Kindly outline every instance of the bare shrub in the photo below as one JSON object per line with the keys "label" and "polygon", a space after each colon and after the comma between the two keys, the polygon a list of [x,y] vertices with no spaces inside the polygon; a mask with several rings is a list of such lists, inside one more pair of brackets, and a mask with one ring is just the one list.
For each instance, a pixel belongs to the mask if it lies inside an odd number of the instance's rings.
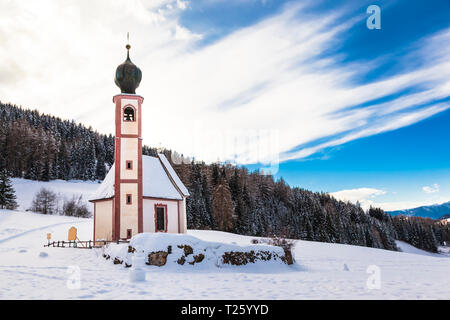
{"label": "bare shrub", "polygon": [[70,200],[65,200],[63,206],[63,214],[67,216],[70,216],[86,218],[90,217],[90,213],[86,205],[83,201],[82,199],[82,195],[78,196],[78,197],[74,195]]}
{"label": "bare shrub", "polygon": [[290,239],[283,238],[281,237],[275,236],[271,238],[270,238],[268,242],[268,244],[275,246],[282,247],[283,249],[290,250],[292,249],[295,243],[294,240]]}
{"label": "bare shrub", "polygon": [[268,244],[275,246],[281,247],[284,250],[286,262],[289,265],[293,264],[294,260],[292,252],[292,248],[293,248],[295,243],[294,240],[276,236],[273,236],[268,242]]}
{"label": "bare shrub", "polygon": [[49,189],[42,187],[36,194],[32,202],[30,210],[36,212],[44,214],[53,214],[57,213],[57,194]]}
{"label": "bare shrub", "polygon": [[293,257],[292,250],[295,244],[295,241],[287,238],[288,233],[287,229],[280,232],[278,236],[274,234],[271,238],[258,240],[259,239],[253,239],[251,240],[252,244],[265,243],[269,245],[280,247],[284,250],[285,255],[284,258],[286,263],[290,265],[294,263],[294,259]]}

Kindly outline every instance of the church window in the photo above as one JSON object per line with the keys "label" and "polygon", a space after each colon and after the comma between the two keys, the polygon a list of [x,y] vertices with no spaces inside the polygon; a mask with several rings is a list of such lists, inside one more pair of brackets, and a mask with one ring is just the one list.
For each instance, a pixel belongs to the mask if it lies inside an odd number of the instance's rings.
{"label": "church window", "polygon": [[128,170],[132,170],[133,168],[133,162],[131,161],[126,161],[126,169]]}
{"label": "church window", "polygon": [[135,121],[135,112],[134,108],[129,106],[124,109],[124,121]]}
{"label": "church window", "polygon": [[128,204],[128,205],[132,204],[132,196],[131,194],[127,194],[126,197],[126,204]]}

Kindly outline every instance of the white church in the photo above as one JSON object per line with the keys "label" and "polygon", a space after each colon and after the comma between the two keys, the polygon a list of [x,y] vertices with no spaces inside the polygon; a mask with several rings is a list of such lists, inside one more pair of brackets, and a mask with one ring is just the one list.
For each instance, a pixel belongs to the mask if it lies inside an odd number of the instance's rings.
{"label": "white church", "polygon": [[115,83],[121,90],[121,94],[114,96],[113,101],[115,105],[115,162],[99,187],[89,200],[94,204],[94,242],[102,240],[112,241],[129,239],[134,235],[144,232],[186,233],[187,228],[186,213],[186,199],[189,193],[164,155],[158,153],[158,157],[142,156],[142,106],[144,98],[136,94],[135,90],[139,86],[142,76],[141,70],[131,62],[129,55],[130,45],[126,45],[128,51],[126,61],[117,67],[115,78]]}

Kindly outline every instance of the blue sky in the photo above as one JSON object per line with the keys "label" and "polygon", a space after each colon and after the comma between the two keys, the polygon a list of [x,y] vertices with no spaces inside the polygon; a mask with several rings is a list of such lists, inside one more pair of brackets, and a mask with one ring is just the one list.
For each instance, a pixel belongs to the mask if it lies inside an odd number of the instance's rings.
{"label": "blue sky", "polygon": [[[73,119],[108,134],[114,132],[114,115],[111,97],[119,92],[113,81],[115,68],[124,61],[126,34],[131,32],[131,59],[142,69],[143,77],[137,93],[143,96],[143,138],[146,145],[166,147],[205,162],[230,161],[254,169],[265,168],[271,163],[276,177],[282,177],[292,186],[333,193],[338,198],[361,202],[365,207],[374,204],[390,210],[450,201],[449,145],[450,95],[450,0],[421,1],[251,0],[101,0],[82,1],[26,0],[0,2],[0,61],[0,99],[68,119]],[[378,5],[381,9],[381,29],[369,30],[366,25],[368,5]]]}
{"label": "blue sky", "polygon": [[[400,202],[408,206],[425,203],[434,203],[450,199],[450,111],[447,110],[416,123],[391,131],[359,139],[337,146],[326,148],[305,158],[281,162],[276,178],[283,177],[289,184],[317,191],[335,192],[363,188],[372,188],[383,192],[376,191],[363,194],[366,200],[385,203]],[[339,63],[344,65],[352,62],[367,63],[382,56],[382,60],[376,68],[358,73],[351,80],[358,84],[371,83],[421,65],[424,61],[416,58],[412,51],[417,45],[417,41],[450,27],[450,1],[438,1],[323,1],[311,9],[315,14],[335,10],[347,10],[346,14],[339,19],[348,19],[364,13],[368,5],[375,4],[381,7],[382,30],[370,30],[365,27],[365,19],[360,20],[349,31],[349,35],[340,43],[321,55],[343,55]],[[287,1],[231,1],[231,5],[225,1],[204,1],[202,6],[194,6],[182,16],[181,22],[194,31],[209,30],[200,45],[207,45],[238,29],[252,24],[281,10]],[[376,100],[380,102],[388,102],[401,96],[405,93],[421,92],[426,85],[419,83]],[[420,108],[434,103],[438,100],[446,103],[450,102],[450,90],[446,97],[429,101],[416,107]],[[349,107],[354,109],[363,108],[372,103],[365,103]],[[251,171],[265,166],[254,164],[247,166]],[[428,193],[422,189],[429,185],[436,192]],[[432,51],[429,59],[433,58]],[[434,186],[438,185],[439,192]]]}
{"label": "blue sky", "polygon": [[[384,194],[377,195],[376,191],[362,193],[361,199],[371,199],[371,195],[377,197],[375,203],[387,203],[387,209],[392,202],[395,208],[398,202],[407,204],[422,203],[440,203],[447,200],[450,193],[450,150],[449,146],[450,136],[449,124],[450,120],[450,112],[448,110],[420,122],[400,129],[360,139],[335,147],[326,149],[305,159],[288,161],[280,164],[276,177],[282,177],[288,184],[316,191],[336,192],[367,187],[384,191]],[[436,183],[439,187],[439,191],[428,193],[423,190],[423,186],[434,186]],[[259,169],[259,165],[248,165],[249,170]]]}

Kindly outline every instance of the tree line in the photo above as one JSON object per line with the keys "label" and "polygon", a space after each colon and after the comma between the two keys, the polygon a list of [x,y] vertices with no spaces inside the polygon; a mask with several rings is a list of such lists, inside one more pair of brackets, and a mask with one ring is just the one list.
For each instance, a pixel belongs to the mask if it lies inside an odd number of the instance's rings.
{"label": "tree line", "polygon": [[[291,187],[282,179],[276,181],[272,176],[249,171],[245,168],[224,163],[207,164],[192,160],[173,163],[172,159],[183,157],[174,151],[162,150],[190,192],[187,202],[187,210],[188,228],[219,230],[254,236],[282,236],[296,239],[357,245],[392,250],[397,250],[395,240],[402,240],[423,249],[436,252],[437,246],[450,239],[449,227],[433,220],[418,218],[392,217],[379,208],[371,208],[366,212],[358,205],[337,200],[326,193],[318,193],[295,187]],[[11,176],[44,181],[59,179],[102,180],[114,161],[114,136],[101,134],[80,124],[8,104],[0,104],[0,166],[9,172]],[[156,156],[158,150],[144,145],[143,150],[144,155]]]}
{"label": "tree line", "polygon": [[[215,164],[209,165],[193,162],[187,164],[173,165],[179,176],[189,189],[190,195],[187,199],[188,228],[222,230],[250,236],[280,236],[295,239],[356,245],[393,250],[398,250],[394,240],[401,240],[428,251],[437,252],[439,245],[450,240],[450,228],[439,221],[417,217],[391,216],[379,208],[371,208],[365,211],[358,205],[338,200],[326,193],[318,193],[287,185],[283,179],[276,181],[271,176],[249,171],[244,167],[238,167],[228,164]],[[167,157],[171,159],[169,151]]]}
{"label": "tree line", "polygon": [[57,179],[69,180],[73,179],[82,180],[95,180],[104,178],[107,170],[114,163],[114,137],[110,135],[102,135],[92,129],[77,123],[52,116],[42,114],[35,110],[28,110],[9,104],[0,103],[0,150],[2,166],[7,168],[13,176],[34,180],[47,181]]}

